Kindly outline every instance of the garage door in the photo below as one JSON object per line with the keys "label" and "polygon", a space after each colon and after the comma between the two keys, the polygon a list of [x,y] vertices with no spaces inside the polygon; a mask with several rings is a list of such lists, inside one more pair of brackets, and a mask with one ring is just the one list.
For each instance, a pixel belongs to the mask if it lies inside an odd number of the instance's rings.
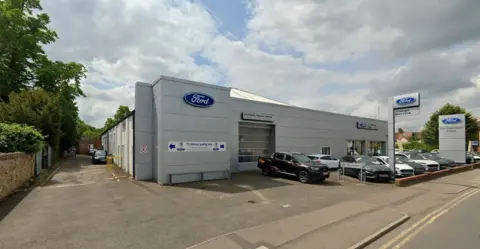
{"label": "garage door", "polygon": [[238,156],[239,170],[242,171],[248,170],[252,170],[256,169],[257,161],[258,156],[268,156],[274,152],[274,140],[275,136],[274,131],[274,126],[269,124],[264,124],[252,123],[241,122],[239,125],[239,147]]}

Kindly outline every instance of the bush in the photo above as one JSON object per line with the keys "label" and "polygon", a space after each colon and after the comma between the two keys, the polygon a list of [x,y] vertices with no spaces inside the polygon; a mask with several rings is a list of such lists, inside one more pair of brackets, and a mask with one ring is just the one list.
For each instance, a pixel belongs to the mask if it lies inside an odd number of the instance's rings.
{"label": "bush", "polygon": [[[434,149],[439,149],[435,146],[433,146],[417,141],[413,142],[403,144],[403,149],[406,150],[412,150],[417,149],[426,150],[430,151]],[[398,148],[398,145],[396,145],[396,148]]]}
{"label": "bush", "polygon": [[11,152],[17,152],[34,153],[41,150],[44,142],[44,138],[40,132],[31,126],[22,125],[18,124],[12,124],[0,123],[0,152],[8,153]]}

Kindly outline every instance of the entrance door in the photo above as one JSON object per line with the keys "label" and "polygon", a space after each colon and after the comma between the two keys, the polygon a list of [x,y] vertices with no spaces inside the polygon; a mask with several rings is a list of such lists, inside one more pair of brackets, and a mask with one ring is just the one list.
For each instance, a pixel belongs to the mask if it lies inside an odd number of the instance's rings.
{"label": "entrance door", "polygon": [[274,130],[274,125],[257,123],[239,122],[238,153],[238,159],[239,171],[250,170],[256,169],[257,162],[258,156],[269,156],[274,153],[274,139],[275,135]]}

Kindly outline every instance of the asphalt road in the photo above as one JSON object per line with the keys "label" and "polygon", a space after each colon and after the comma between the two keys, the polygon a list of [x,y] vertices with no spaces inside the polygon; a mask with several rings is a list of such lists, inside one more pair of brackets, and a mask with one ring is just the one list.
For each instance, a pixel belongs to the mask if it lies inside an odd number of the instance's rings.
{"label": "asphalt road", "polygon": [[401,247],[403,249],[449,249],[453,248],[458,249],[467,249],[480,248],[480,218],[478,213],[480,206],[480,193],[477,193],[454,207],[449,209],[448,211],[426,227],[418,234]]}

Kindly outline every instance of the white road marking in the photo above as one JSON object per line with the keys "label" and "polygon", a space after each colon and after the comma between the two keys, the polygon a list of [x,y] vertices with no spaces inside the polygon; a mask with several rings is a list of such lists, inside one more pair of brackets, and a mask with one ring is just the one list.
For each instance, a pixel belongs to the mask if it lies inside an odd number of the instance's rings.
{"label": "white road marking", "polygon": [[268,248],[267,247],[262,245],[262,246],[255,248],[258,249],[270,249]]}
{"label": "white road marking", "polygon": [[252,187],[248,185],[235,185],[238,187],[250,190],[253,194],[254,194],[262,201],[267,204],[269,204],[271,203],[270,199],[269,199],[263,195],[260,191],[256,190]]}

